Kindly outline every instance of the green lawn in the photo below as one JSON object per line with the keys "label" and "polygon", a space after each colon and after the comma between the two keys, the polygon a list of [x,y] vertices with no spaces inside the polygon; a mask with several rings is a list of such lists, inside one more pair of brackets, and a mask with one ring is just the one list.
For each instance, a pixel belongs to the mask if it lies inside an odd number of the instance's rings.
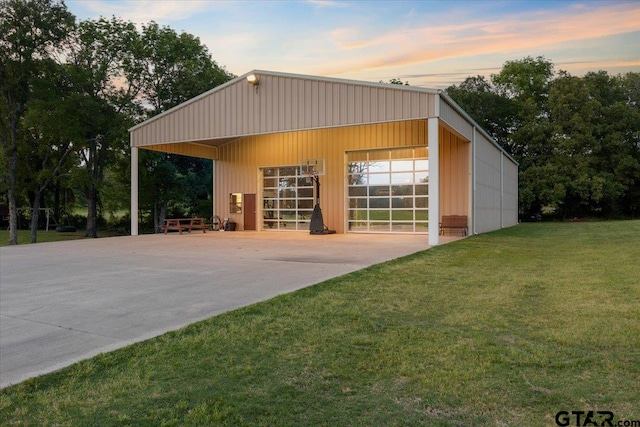
{"label": "green lawn", "polygon": [[612,411],[618,420],[640,420],[640,221],[614,222],[522,224],[513,228],[470,238],[379,265],[195,324],[176,332],[88,360],[60,371],[0,391],[1,425],[137,425],[322,426],[554,426],[558,411]]}
{"label": "green lawn", "polygon": [[[86,232],[85,230],[79,230],[75,232],[57,232],[54,230],[44,231],[46,230],[39,230],[37,234],[37,243],[84,239]],[[30,230],[18,230],[18,244],[30,244]],[[9,246],[9,230],[0,230],[0,246]],[[116,235],[118,233],[110,232],[98,231],[98,237],[104,237]]]}

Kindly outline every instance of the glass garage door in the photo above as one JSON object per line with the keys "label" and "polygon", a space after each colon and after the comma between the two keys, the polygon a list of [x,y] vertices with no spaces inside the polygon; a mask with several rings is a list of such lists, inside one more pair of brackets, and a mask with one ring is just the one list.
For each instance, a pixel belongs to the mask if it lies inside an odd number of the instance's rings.
{"label": "glass garage door", "polygon": [[262,200],[263,230],[286,231],[294,231],[303,230],[308,232],[310,227],[310,221],[314,206],[313,187],[313,182],[300,174],[298,165],[289,167],[267,168],[262,169]]}
{"label": "glass garage door", "polygon": [[348,206],[348,228],[350,232],[428,233],[428,155],[426,147],[347,152]]}

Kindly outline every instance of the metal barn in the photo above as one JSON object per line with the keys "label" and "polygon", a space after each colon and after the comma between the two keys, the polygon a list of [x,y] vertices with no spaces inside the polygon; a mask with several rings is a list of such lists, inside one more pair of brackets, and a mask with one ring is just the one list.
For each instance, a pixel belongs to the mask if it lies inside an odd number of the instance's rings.
{"label": "metal barn", "polygon": [[444,217],[454,215],[466,218],[469,234],[482,233],[518,224],[518,164],[443,91],[405,86],[256,70],[230,81],[130,129],[132,169],[132,235],[138,234],[138,149],[146,149],[211,159],[214,163],[214,190],[213,213],[237,222],[238,230],[255,230],[267,232],[308,232],[315,199],[313,180],[304,174],[304,162],[320,162],[320,196],[324,222],[338,233],[408,233],[428,235],[428,245],[438,245],[440,238],[440,224]]}

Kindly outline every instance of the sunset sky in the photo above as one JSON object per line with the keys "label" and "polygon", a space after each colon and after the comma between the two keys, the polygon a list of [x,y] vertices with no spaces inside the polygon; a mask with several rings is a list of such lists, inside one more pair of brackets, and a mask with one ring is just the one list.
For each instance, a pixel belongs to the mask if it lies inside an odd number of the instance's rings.
{"label": "sunset sky", "polygon": [[214,60],[230,72],[239,75],[254,69],[288,72],[377,82],[398,78],[414,86],[443,88],[477,74],[488,76],[500,70],[505,61],[542,56],[552,61],[558,70],[566,70],[576,76],[591,71],[605,70],[612,74],[640,71],[640,1],[589,0],[577,1],[538,0],[534,1],[348,1],[328,0],[280,1],[66,0],[68,9],[81,20],[113,15],[141,24],[151,21],[196,35],[208,48]]}

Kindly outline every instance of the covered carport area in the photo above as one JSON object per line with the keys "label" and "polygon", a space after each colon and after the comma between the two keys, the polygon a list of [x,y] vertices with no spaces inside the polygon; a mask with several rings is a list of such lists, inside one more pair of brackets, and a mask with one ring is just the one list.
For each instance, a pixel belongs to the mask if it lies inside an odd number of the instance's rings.
{"label": "covered carport area", "polygon": [[180,235],[176,233],[94,239],[5,247],[0,247],[0,388],[29,378],[59,369],[82,359],[128,345],[221,313],[258,302],[378,263],[427,249],[425,235],[365,235],[351,234],[333,235],[311,240],[309,235],[298,233],[221,232],[197,233]]}
{"label": "covered carport area", "polygon": [[[214,163],[213,213],[234,220],[242,229],[273,230],[272,215],[276,205],[285,216],[276,219],[288,221],[287,229],[306,230],[314,197],[303,193],[295,183],[301,177],[297,170],[305,159],[318,160],[327,167],[320,193],[326,222],[339,233],[358,232],[404,232],[428,235],[428,245],[440,244],[439,225],[443,216],[464,216],[470,234],[515,225],[517,221],[517,165],[456,103],[440,90],[256,70],[228,82],[130,129],[132,184],[131,232],[138,235],[138,149],[146,149],[211,159]],[[230,196],[251,199],[251,218],[230,208]],[[352,166],[369,168],[366,174],[352,174]],[[382,158],[390,167],[373,171],[374,166],[381,166]]]}

